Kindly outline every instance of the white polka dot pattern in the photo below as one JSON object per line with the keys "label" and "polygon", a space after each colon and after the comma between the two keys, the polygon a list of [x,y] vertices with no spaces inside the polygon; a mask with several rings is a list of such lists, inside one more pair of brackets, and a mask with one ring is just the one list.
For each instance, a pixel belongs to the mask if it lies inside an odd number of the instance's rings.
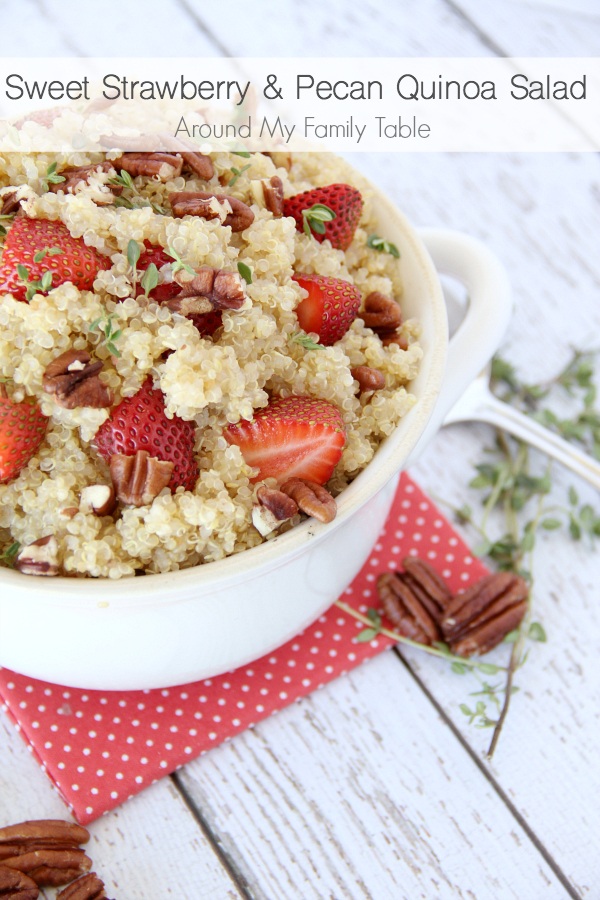
{"label": "white polka dot pattern", "polygon": [[[205,681],[174,688],[132,692],[86,692],[43,683],[0,668],[0,708],[9,716],[79,822],[88,823],[186,762],[263,719],[388,648],[393,642],[380,636],[366,644],[354,642],[362,625],[333,605],[326,615],[278,650],[247,667]],[[365,614],[370,605],[378,606],[374,582],[379,572],[397,569],[405,556],[424,556],[444,575],[453,591],[464,588],[487,572],[415,483],[403,472],[390,516],[369,560],[341,599]]]}

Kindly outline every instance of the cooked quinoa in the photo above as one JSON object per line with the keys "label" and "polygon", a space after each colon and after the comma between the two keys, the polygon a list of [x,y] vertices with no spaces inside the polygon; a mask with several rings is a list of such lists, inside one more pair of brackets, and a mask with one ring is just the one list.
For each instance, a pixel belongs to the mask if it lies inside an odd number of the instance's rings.
{"label": "cooked quinoa", "polygon": [[[228,188],[232,168],[241,166],[238,155],[212,153],[215,174],[210,182],[180,176],[165,184],[144,176],[134,179],[138,194],[169,211],[168,194],[177,191],[226,192],[250,205],[256,217],[251,226],[236,235],[219,220],[157,214],[151,207],[131,209],[95,204],[110,175],[100,171],[75,194],[43,193],[42,177],[54,161],[58,167],[90,165],[106,158],[100,154],[13,154],[0,155],[0,194],[19,185],[27,216],[63,221],[72,235],[110,257],[113,266],[97,275],[92,293],[66,283],[25,303],[0,294],[0,373],[16,402],[33,395],[49,421],[44,443],[15,479],[0,486],[0,548],[17,540],[23,546],[52,533],[58,541],[62,573],[119,579],[137,572],[160,573],[206,563],[257,545],[263,541],[249,518],[258,486],[249,481],[257,472],[246,464],[238,447],[224,440],[226,424],[248,419],[274,396],[302,395],[327,400],[340,410],[347,430],[343,454],[327,487],[336,496],[369,463],[379,445],[416,401],[405,385],[415,377],[421,355],[416,320],[405,321],[401,329],[409,349],[387,346],[358,317],[336,345],[309,351],[288,339],[299,330],[295,309],[306,293],[291,277],[296,272],[339,277],[356,285],[364,296],[375,290],[401,301],[401,264],[390,255],[367,248],[367,237],[376,230],[370,187],[350,166],[334,156],[312,153],[293,155],[290,172],[265,154],[253,153],[250,167]],[[62,512],[79,507],[81,489],[91,484],[110,484],[109,468],[91,445],[96,431],[110,414],[110,409],[62,408],[41,386],[47,364],[68,349],[86,350],[105,364],[100,377],[115,393],[114,405],[137,392],[149,374],[164,394],[167,413],[195,423],[200,476],[194,491],[164,489],[148,507],[122,508],[116,517],[77,513],[70,517]],[[213,339],[201,336],[190,320],[143,296],[133,299],[127,248],[130,239],[174,248],[194,270],[204,265],[235,272],[241,260],[253,273],[242,309],[223,312],[223,326]],[[361,190],[364,206],[361,221],[348,251],[337,250],[298,231],[292,218],[277,218],[255,203],[250,181],[277,175],[282,179],[285,197],[328,184],[347,183]],[[385,374],[386,388],[359,398],[350,368],[367,365]],[[113,313],[122,334],[118,340],[119,358],[111,355],[99,332],[88,327],[104,313]]]}

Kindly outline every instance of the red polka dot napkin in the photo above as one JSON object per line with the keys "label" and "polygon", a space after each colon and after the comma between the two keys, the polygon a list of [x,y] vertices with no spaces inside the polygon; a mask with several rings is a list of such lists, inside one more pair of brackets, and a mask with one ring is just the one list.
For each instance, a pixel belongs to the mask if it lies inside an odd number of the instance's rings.
{"label": "red polka dot napkin", "polygon": [[[7,713],[77,820],[85,825],[168,773],[388,648],[394,642],[381,636],[367,643],[357,643],[354,639],[365,626],[334,605],[317,622],[275,652],[241,669],[207,680],[170,689],[123,692],[84,691],[41,682],[1,668],[0,673],[0,708]],[[370,606],[378,607],[374,581],[381,571],[397,569],[404,555],[425,557],[447,579],[452,590],[467,586],[487,572],[416,484],[403,472],[388,521],[364,567],[340,599],[365,614]]]}

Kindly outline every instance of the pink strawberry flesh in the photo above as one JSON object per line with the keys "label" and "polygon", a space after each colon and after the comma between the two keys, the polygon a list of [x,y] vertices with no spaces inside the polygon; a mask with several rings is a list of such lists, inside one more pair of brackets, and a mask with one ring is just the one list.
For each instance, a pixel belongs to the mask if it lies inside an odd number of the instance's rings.
{"label": "pink strawberry flesh", "polygon": [[48,420],[41,412],[37,404],[30,399],[16,403],[5,396],[5,392],[0,384],[0,484],[6,483],[16,477],[37,451],[45,436]]}
{"label": "pink strawberry flesh", "polygon": [[198,465],[194,456],[194,446],[195,436],[193,423],[187,422],[176,416],[172,419],[167,419],[165,413],[164,396],[161,391],[153,388],[150,376],[136,394],[121,401],[95,435],[94,443],[100,455],[108,462],[113,454],[135,455],[138,450],[147,450],[151,457],[175,463],[169,487],[173,491],[182,484],[186,490],[194,490],[199,472]]}
{"label": "pink strawberry flesh", "polygon": [[256,482],[272,476],[280,484],[293,477],[305,478],[321,484],[328,481],[340,459],[345,442],[345,428],[338,408],[326,401],[303,396],[295,396],[289,398],[272,400],[267,407],[256,412],[252,422],[243,421],[236,425],[229,425],[224,432],[224,436],[229,443],[239,446],[248,465],[259,468],[259,472],[251,481]]}
{"label": "pink strawberry flesh", "polygon": [[356,287],[341,279],[312,274],[294,276],[294,280],[309,293],[308,297],[301,301],[296,310],[300,327],[307,333],[316,332],[319,336],[319,342],[326,346],[331,346],[346,333],[357,316],[361,301],[361,293]]}
{"label": "pink strawberry flesh", "polygon": [[[85,244],[82,238],[73,238],[66,227],[61,222],[17,216],[5,240],[0,265],[0,293],[11,293],[17,300],[26,301],[27,285],[20,277],[17,268],[20,263],[27,269],[30,282],[39,281],[47,270],[52,273],[52,288],[69,281],[81,290],[92,290],[98,271],[111,267],[111,260]],[[38,252],[58,248],[61,253],[54,255],[46,254],[40,262],[35,262],[34,257]]]}
{"label": "pink strawberry flesh", "polygon": [[363,204],[360,192],[348,184],[333,184],[324,187],[312,189],[284,200],[284,216],[291,216],[295,219],[297,230],[304,231],[304,221],[303,210],[307,210],[316,204],[321,204],[330,208],[335,214],[336,218],[324,223],[325,232],[320,234],[311,229],[312,236],[319,242],[329,238],[333,248],[347,250],[351,243],[360,220]]}

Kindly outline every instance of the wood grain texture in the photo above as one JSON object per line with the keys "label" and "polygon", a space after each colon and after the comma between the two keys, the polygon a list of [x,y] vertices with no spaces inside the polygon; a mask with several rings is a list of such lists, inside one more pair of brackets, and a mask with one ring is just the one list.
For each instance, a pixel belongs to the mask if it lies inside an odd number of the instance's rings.
{"label": "wood grain texture", "polygon": [[[240,894],[169,779],[165,779],[149,788],[116,811],[103,817],[89,828],[92,835],[87,851],[94,863],[94,869],[105,882],[109,895],[125,900],[162,900],[168,898],[204,898],[212,900],[240,900]],[[26,746],[4,714],[0,714],[0,826],[30,819],[67,817],[66,807],[28,751]]]}
{"label": "wood grain texture", "polygon": [[392,653],[387,653],[233,741],[186,767],[181,777],[189,791],[202,805],[212,826],[244,872],[257,897],[315,900],[325,897],[388,900],[422,898],[485,898],[561,897],[567,895],[477,768],[464,765],[464,752]]}

